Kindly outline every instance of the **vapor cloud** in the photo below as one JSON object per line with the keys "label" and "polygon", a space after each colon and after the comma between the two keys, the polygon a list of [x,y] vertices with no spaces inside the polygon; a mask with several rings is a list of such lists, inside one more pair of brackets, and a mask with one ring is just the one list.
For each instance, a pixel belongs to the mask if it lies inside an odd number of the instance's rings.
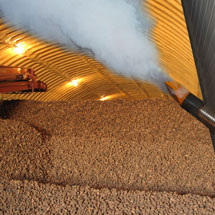
{"label": "vapor cloud", "polygon": [[47,0],[0,0],[0,8],[5,20],[18,27],[28,31],[45,40],[62,44],[68,48],[93,55],[98,60],[115,72],[122,75],[151,82],[164,89],[163,82],[169,79],[161,67],[159,61],[159,54],[154,44],[149,40],[148,36],[153,25],[152,21],[143,7],[143,1],[139,0]]}

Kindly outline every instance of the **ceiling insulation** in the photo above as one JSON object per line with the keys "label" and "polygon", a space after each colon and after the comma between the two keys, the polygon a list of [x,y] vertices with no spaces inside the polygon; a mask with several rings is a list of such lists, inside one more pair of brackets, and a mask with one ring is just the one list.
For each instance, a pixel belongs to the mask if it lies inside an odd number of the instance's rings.
{"label": "ceiling insulation", "polygon": [[[125,78],[114,74],[96,60],[80,54],[70,52],[56,45],[46,43],[27,34],[13,29],[0,19],[0,52],[1,56],[0,61],[0,66],[8,66],[26,68],[30,68],[36,71],[36,74],[39,80],[47,84],[48,88],[48,92],[42,93],[10,94],[0,94],[0,99],[22,99],[44,101],[66,101],[76,99],[88,99],[103,100],[119,98],[122,99],[135,99],[156,98],[167,97],[158,88],[148,83],[144,83],[139,81]],[[167,73],[175,80],[184,86],[197,96],[201,97],[198,79],[191,49],[183,12],[180,0],[167,0],[163,1],[157,0],[149,0],[145,3],[156,24],[152,34],[152,39],[156,44],[160,52],[160,60]],[[14,50],[12,44],[14,41],[25,44],[25,52],[20,55]],[[74,86],[74,80],[77,80]]]}

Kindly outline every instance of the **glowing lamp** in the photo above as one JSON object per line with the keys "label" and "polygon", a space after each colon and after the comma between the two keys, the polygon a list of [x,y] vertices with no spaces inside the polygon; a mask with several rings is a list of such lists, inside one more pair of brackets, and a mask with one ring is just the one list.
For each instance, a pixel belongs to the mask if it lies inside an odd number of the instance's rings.
{"label": "glowing lamp", "polygon": [[111,98],[109,97],[111,96],[103,96],[98,100],[103,101],[105,101]]}
{"label": "glowing lamp", "polygon": [[66,85],[71,86],[77,87],[79,84],[79,80],[73,80]]}
{"label": "glowing lamp", "polygon": [[18,43],[18,45],[17,43],[13,49],[14,53],[18,54],[22,55],[20,54],[24,54],[27,49],[26,44],[24,43]]}

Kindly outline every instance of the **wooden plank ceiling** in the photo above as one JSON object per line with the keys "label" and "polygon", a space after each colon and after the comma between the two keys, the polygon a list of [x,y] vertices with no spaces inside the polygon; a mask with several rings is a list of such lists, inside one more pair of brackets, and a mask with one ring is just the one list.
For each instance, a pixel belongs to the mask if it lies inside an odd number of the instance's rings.
{"label": "wooden plank ceiling", "polygon": [[[121,77],[112,73],[100,63],[95,60],[80,54],[72,53],[62,49],[56,45],[46,43],[24,33],[13,29],[0,20],[0,65],[18,67],[31,68],[35,70],[38,79],[42,81],[48,85],[48,91],[44,93],[12,94],[0,94],[0,99],[23,99],[43,101],[66,101],[74,99],[99,99],[103,97],[110,99],[118,98],[133,99],[158,98],[166,96],[157,88],[150,84]],[[199,97],[201,96],[198,80],[193,58],[182,8],[180,0],[149,0],[145,3],[149,12],[155,21],[156,25],[153,31],[152,39],[156,44],[160,52],[160,60],[162,65],[172,78],[186,87],[193,93]],[[14,52],[10,44],[13,40],[20,44],[22,42],[26,44],[26,52],[20,55]],[[69,83],[74,79],[79,81],[78,86],[74,86]]]}

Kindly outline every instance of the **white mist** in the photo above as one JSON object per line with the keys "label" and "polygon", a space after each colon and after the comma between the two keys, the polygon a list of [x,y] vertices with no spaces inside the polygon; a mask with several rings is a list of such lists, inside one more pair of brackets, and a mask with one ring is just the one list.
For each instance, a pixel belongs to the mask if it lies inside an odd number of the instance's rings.
{"label": "white mist", "polygon": [[113,71],[122,75],[146,81],[151,82],[164,89],[163,82],[169,79],[161,67],[159,60],[159,54],[154,43],[149,40],[150,31],[153,26],[152,21],[143,7],[143,2],[140,0],[0,0],[0,8],[5,20],[18,27],[28,31],[45,40],[61,44],[74,50],[90,54]]}

